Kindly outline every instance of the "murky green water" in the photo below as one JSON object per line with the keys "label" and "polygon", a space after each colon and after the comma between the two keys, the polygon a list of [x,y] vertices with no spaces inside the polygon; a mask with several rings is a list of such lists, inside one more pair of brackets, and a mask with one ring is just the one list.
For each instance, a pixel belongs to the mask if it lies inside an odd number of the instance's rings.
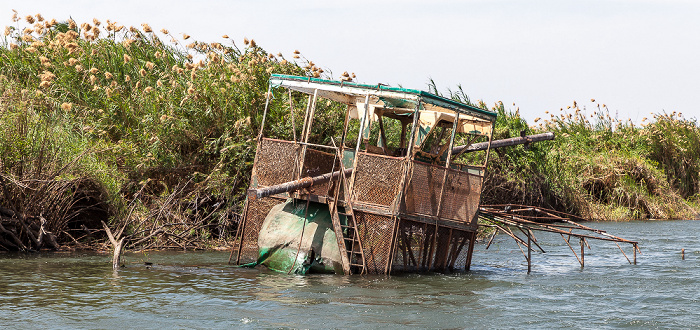
{"label": "murky green water", "polygon": [[[699,221],[665,221],[661,222],[597,223],[591,225],[623,237],[640,241],[643,254],[638,255],[638,265],[630,265],[614,244],[594,241],[586,255],[586,267],[582,269],[560,236],[538,234],[540,242],[547,254],[533,254],[533,272],[528,275],[522,254],[508,237],[499,236],[488,251],[483,244],[477,244],[471,273],[464,274],[349,277],[328,275],[293,276],[257,269],[242,269],[226,266],[228,254],[224,252],[151,253],[126,256],[127,268],[113,273],[108,255],[80,254],[0,254],[0,327],[5,328],[373,328],[381,327],[452,328],[622,328],[687,328],[700,326],[700,244],[698,240]],[[680,260],[681,248],[686,248],[686,260]],[[631,258],[631,248],[625,250]]]}

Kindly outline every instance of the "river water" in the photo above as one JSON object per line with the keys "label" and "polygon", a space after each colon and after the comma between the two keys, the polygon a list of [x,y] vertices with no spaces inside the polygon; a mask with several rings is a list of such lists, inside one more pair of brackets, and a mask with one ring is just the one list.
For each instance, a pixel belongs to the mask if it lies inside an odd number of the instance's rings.
{"label": "river water", "polygon": [[[640,328],[700,328],[700,245],[697,234],[700,221],[658,221],[654,222],[593,223],[589,225],[625,238],[639,241],[642,254],[638,254],[636,265],[630,265],[614,243],[591,241],[583,269],[559,235],[536,234],[547,254],[533,253],[533,271],[527,275],[527,264],[521,252],[510,238],[500,234],[489,249],[482,243],[476,244],[472,271],[467,273],[384,276],[285,275],[262,269],[244,269],[227,266],[227,252],[168,252],[129,254],[125,256],[126,267],[114,273],[109,255],[76,253],[26,254],[0,254],[0,327],[5,328],[392,328]],[[628,256],[632,258],[631,246],[623,246]],[[685,260],[681,260],[681,249],[685,249]]]}

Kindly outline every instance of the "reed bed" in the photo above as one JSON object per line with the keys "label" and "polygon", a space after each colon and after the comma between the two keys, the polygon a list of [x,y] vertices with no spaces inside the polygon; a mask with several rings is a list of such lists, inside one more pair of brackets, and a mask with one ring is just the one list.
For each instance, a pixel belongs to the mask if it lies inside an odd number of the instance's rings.
{"label": "reed bed", "polygon": [[700,190],[700,128],[695,118],[686,118],[678,112],[653,114],[635,126],[630,119],[615,119],[605,104],[592,101],[583,105],[576,103],[553,112],[546,111],[547,119],[536,118],[534,125],[528,125],[516,111],[507,111],[501,103],[494,108],[500,114],[494,138],[516,136],[521,129],[532,133],[553,131],[557,140],[535,144],[527,151],[522,147],[499,150],[495,153],[485,185],[484,203],[509,202],[548,207],[593,219],[618,221],[642,219],[688,219],[698,217]]}
{"label": "reed bed", "polygon": [[[86,22],[46,19],[40,15],[20,16],[15,12],[14,25],[4,29],[0,50],[0,124],[7,128],[2,134],[0,163],[5,186],[30,180],[47,186],[58,180],[89,180],[101,188],[100,200],[106,207],[102,219],[139,246],[154,248],[168,246],[199,248],[212,244],[224,244],[235,228],[254,154],[254,141],[261,121],[270,72],[319,77],[329,74],[296,51],[287,59],[281,54],[269,54],[253,40],[244,39],[240,47],[225,34],[219,42],[206,43],[197,41],[187,34],[175,35],[164,29],[157,31],[147,24],[129,28],[111,20]],[[268,120],[272,130],[291,135],[286,112],[287,99],[283,96],[273,99]],[[19,214],[19,202],[11,198],[0,198],[0,206]],[[89,225],[88,231],[96,231],[94,242],[107,242],[98,221]],[[47,177],[48,168],[61,169],[59,174]],[[324,135],[324,130],[334,125],[317,129],[316,136]],[[293,99],[302,109],[304,99]],[[79,194],[81,190],[71,189],[66,194]],[[42,207],[28,214],[37,217]],[[50,196],[50,189],[39,190]],[[58,233],[60,227],[50,229]]]}

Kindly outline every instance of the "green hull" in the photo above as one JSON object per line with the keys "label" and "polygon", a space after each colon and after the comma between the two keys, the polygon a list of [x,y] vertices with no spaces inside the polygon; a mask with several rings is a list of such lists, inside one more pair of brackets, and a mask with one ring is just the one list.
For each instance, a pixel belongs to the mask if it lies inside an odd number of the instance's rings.
{"label": "green hull", "polygon": [[306,201],[290,199],[284,203],[274,206],[267,215],[260,230],[258,240],[259,256],[256,264],[261,264],[275,271],[298,274],[315,273],[330,273],[343,274],[341,259],[328,205],[310,202],[306,211]]}

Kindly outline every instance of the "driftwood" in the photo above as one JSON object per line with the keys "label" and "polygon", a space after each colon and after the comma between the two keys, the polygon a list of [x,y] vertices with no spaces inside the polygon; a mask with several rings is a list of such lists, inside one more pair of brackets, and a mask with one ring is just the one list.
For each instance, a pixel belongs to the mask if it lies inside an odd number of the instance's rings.
{"label": "driftwood", "polygon": [[103,228],[107,234],[110,241],[113,247],[113,269],[118,269],[120,266],[120,259],[123,245],[125,238],[123,237],[120,238],[123,228],[118,232],[116,236],[115,236],[105,222],[102,221]]}
{"label": "driftwood", "polygon": [[[240,217],[226,200],[201,190],[201,186],[188,181],[175,187],[170,194],[161,197],[145,196],[145,186],[135,194],[129,205],[129,213],[123,220],[111,225],[111,231],[114,235],[114,241],[109,240],[115,255],[113,262],[117,262],[117,247],[121,244],[121,253],[125,250],[139,251],[153,249],[166,249],[199,250],[210,248],[205,242],[211,242],[212,238],[227,239],[237,227]],[[148,213],[134,212],[136,206],[144,206],[148,209]],[[122,233],[128,226],[129,234]],[[143,205],[144,201],[148,201],[149,205]],[[108,237],[111,233],[105,228]]]}

